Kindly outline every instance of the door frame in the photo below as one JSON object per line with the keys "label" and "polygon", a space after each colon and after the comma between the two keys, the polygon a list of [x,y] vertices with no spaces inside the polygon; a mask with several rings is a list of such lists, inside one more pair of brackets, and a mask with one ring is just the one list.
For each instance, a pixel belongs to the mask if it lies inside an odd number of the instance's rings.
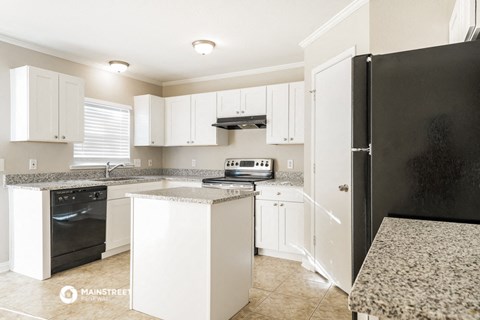
{"label": "door frame", "polygon": [[[317,266],[314,241],[316,221],[316,205],[317,201],[316,197],[315,178],[315,169],[314,171],[315,163],[316,146],[315,133],[315,126],[316,114],[315,110],[316,94],[316,89],[315,76],[319,73],[335,65],[348,58],[353,58],[356,54],[356,46],[353,46],[344,51],[323,63],[312,69],[311,74],[311,116],[310,136],[311,140],[310,160],[311,162],[310,172],[311,178],[310,185],[312,204],[312,210],[310,210],[310,222],[311,220],[310,231],[311,235],[310,242],[311,253],[315,263],[315,270]],[[323,274],[323,270],[316,270]],[[350,181],[350,187],[352,184]]]}

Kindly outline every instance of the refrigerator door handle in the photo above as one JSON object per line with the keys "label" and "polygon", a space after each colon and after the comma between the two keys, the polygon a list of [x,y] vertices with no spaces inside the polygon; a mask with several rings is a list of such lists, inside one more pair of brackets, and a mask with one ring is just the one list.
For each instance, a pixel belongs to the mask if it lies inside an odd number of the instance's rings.
{"label": "refrigerator door handle", "polygon": [[371,149],[372,145],[370,143],[368,148],[352,148],[351,151],[354,152],[368,152],[368,153],[371,157],[372,153],[372,147]]}

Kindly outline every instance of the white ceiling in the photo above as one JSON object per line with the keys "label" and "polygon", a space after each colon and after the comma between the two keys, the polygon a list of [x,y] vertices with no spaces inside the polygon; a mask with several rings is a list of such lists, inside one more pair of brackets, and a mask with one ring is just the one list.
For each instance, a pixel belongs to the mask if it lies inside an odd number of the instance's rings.
{"label": "white ceiling", "polygon": [[[60,56],[104,67],[110,59],[126,60],[132,65],[127,72],[132,77],[147,79],[157,83],[294,63],[303,61],[303,50],[297,44],[349,4],[353,0],[80,0],[0,0],[0,34],[12,38],[42,47]],[[193,50],[190,43],[199,39],[209,39],[216,42],[217,46],[213,53],[203,57]]]}

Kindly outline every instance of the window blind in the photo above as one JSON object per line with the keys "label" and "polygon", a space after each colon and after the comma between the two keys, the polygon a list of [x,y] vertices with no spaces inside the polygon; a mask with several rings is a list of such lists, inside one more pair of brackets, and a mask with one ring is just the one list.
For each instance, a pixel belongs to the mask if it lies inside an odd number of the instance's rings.
{"label": "window blind", "polygon": [[110,161],[114,163],[119,162],[130,162],[130,110],[123,108],[101,104],[86,102],[84,112],[84,143],[74,144],[74,155],[75,163],[88,164],[98,164]]}

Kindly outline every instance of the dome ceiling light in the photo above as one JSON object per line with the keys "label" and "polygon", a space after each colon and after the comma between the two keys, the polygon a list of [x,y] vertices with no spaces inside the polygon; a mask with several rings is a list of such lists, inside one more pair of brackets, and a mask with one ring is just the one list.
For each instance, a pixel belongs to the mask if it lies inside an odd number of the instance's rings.
{"label": "dome ceiling light", "polygon": [[122,72],[126,71],[130,64],[124,61],[116,60],[111,60],[113,61],[109,61],[110,68],[114,71],[118,73],[122,73]]}
{"label": "dome ceiling light", "polygon": [[197,40],[192,43],[192,45],[196,52],[202,55],[206,55],[211,53],[216,45],[215,42],[208,40]]}

